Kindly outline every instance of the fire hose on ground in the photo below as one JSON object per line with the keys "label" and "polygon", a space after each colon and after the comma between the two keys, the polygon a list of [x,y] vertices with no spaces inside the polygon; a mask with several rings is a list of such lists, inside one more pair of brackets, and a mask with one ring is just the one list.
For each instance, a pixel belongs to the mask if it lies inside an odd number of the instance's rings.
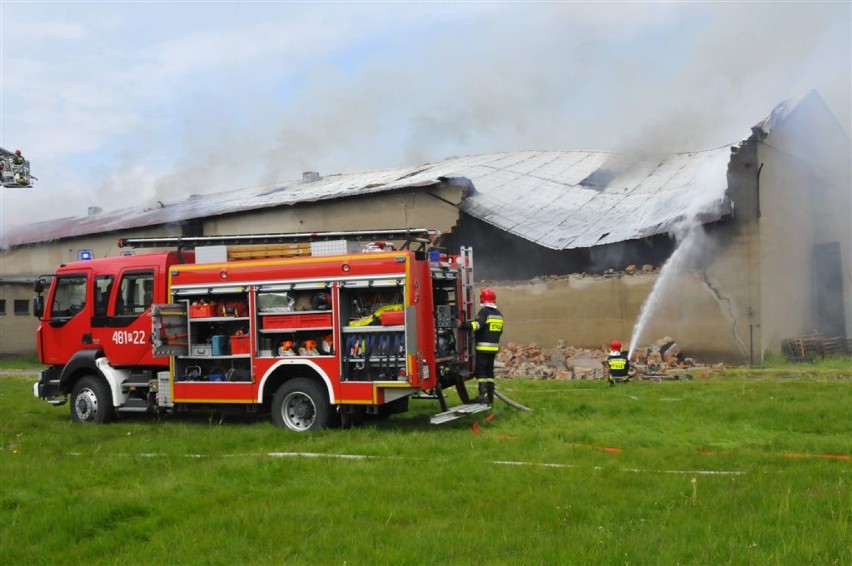
{"label": "fire hose on ground", "polygon": [[511,399],[506,396],[495,388],[494,393],[495,396],[510,406],[516,409],[526,412],[532,412],[532,409],[522,405]]}

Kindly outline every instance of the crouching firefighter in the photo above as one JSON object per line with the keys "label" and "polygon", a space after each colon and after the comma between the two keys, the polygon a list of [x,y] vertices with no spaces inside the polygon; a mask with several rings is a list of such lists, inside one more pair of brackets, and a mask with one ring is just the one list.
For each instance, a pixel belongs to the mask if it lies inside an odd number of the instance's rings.
{"label": "crouching firefighter", "polygon": [[475,352],[474,376],[477,380],[478,386],[478,396],[471,402],[492,404],[495,390],[494,377],[494,363],[499,347],[499,342],[503,329],[504,321],[502,313],[498,309],[496,303],[496,294],[492,288],[484,288],[480,294],[481,307],[475,320],[456,322],[459,328],[472,330],[474,334]]}
{"label": "crouching firefighter", "polygon": [[611,386],[621,382],[627,382],[630,378],[631,368],[628,356],[625,352],[621,350],[621,342],[618,340],[612,340],[610,347],[610,351],[604,363],[605,370],[607,371],[607,381]]}

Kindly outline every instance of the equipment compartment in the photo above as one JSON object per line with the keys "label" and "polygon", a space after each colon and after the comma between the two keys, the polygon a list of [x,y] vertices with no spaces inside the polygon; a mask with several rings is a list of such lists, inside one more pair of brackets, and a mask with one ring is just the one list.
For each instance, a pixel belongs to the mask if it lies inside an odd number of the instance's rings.
{"label": "equipment compartment", "polygon": [[346,380],[357,381],[394,381],[406,379],[406,366],[405,333],[399,330],[389,331],[381,328],[349,328],[345,329],[342,354],[344,362],[344,372]]}

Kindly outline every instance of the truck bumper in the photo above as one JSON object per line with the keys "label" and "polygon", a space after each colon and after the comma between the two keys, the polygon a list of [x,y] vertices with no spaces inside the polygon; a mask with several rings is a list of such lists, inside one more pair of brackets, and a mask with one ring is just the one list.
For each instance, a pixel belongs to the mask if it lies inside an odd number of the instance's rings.
{"label": "truck bumper", "polygon": [[35,397],[43,399],[50,404],[55,405],[64,405],[67,401],[67,394],[61,390],[59,382],[59,373],[55,368],[51,367],[41,371],[39,379],[33,386],[33,393]]}

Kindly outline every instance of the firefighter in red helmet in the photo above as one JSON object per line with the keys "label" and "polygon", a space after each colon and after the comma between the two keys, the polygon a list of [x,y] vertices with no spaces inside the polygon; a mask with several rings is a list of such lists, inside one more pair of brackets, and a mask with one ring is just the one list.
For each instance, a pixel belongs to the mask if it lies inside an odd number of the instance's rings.
{"label": "firefighter in red helmet", "polygon": [[25,160],[22,155],[22,153],[20,149],[16,149],[15,152],[14,164],[17,165],[23,165],[23,164]]}
{"label": "firefighter in red helmet", "polygon": [[617,383],[629,382],[631,369],[627,353],[621,350],[622,346],[620,340],[613,340],[610,345],[610,350],[604,363],[605,372],[607,375],[607,380],[611,387]]}
{"label": "firefighter in red helmet", "polygon": [[474,376],[477,380],[478,386],[478,395],[472,402],[493,404],[494,388],[494,362],[499,349],[499,342],[503,329],[504,321],[502,313],[498,309],[496,303],[496,294],[492,288],[483,288],[480,294],[481,307],[475,320],[465,321],[457,320],[458,328],[472,330],[474,334],[476,356],[475,354]]}

